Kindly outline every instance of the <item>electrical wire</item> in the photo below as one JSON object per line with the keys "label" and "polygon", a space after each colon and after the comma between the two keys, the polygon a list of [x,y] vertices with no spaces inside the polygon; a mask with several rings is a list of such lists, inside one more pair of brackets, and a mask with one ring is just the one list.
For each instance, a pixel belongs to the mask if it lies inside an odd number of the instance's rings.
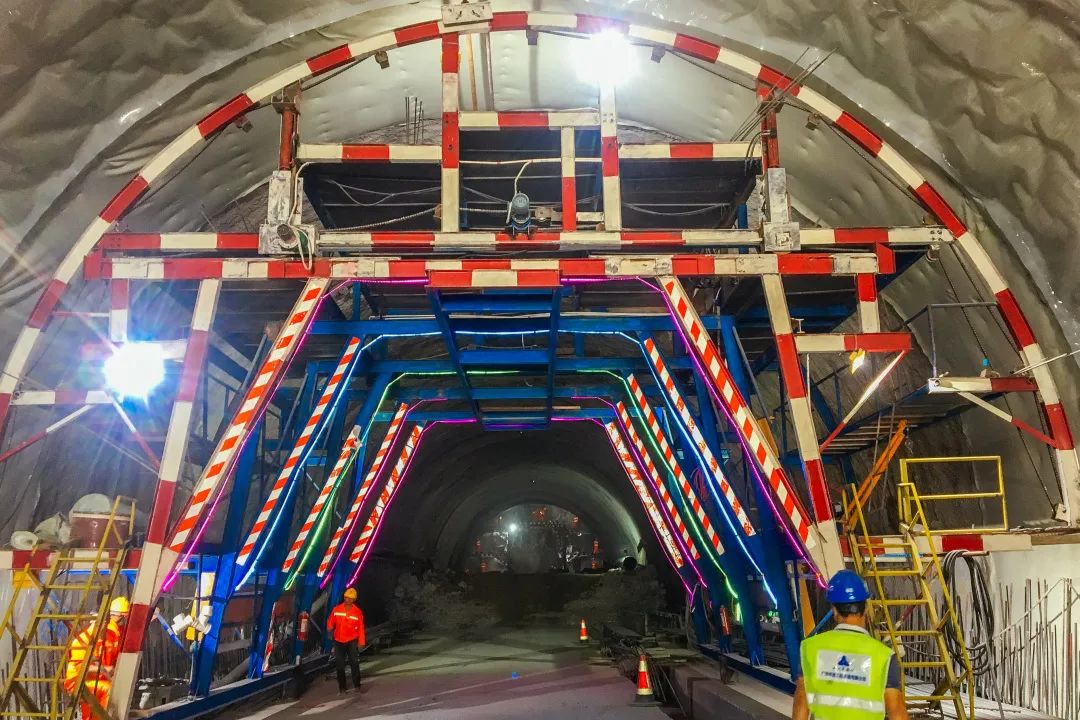
{"label": "electrical wire", "polygon": [[[961,550],[946,552],[941,561],[943,593],[947,592],[957,614],[956,623],[943,622],[942,635],[949,655],[958,666],[964,667],[965,643],[967,658],[976,682],[991,687],[998,702],[998,711],[1003,713],[1001,702],[1001,691],[995,658],[995,615],[993,602],[983,566],[972,556]],[[961,606],[956,581],[957,576],[956,567],[958,562],[963,562],[968,572],[968,583],[971,593],[971,617],[967,627],[963,627],[964,619],[959,610]],[[946,617],[950,608],[943,597],[939,617]]]}

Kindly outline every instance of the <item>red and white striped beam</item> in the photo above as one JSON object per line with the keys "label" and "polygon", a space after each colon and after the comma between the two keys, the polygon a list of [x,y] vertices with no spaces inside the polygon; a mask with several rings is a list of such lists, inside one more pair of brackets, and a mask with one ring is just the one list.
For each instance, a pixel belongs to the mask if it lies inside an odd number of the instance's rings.
{"label": "red and white striped beam", "polygon": [[878,301],[877,276],[870,274],[861,274],[856,276],[857,313],[859,320],[859,326],[863,333],[880,333],[880,315]]}
{"label": "red and white striped beam", "polygon": [[92,409],[93,405],[84,405],[69,414],[50,424],[43,429],[30,435],[9,449],[0,454],[0,463],[6,462],[10,458],[54,433],[78,419]]}
{"label": "red and white striped beam", "polygon": [[667,517],[683,540],[684,545],[690,553],[693,560],[699,560],[701,556],[672,499],[644,444],[635,429],[631,418],[624,403],[620,401],[616,404],[617,418],[623,432],[637,452],[655,488],[657,495],[667,511]]}
{"label": "red and white striped beam", "polygon": [[[245,280],[331,278],[380,281],[406,281],[420,284],[431,279],[432,274],[444,272],[469,273],[479,281],[493,271],[520,273],[521,282],[528,283],[538,271],[546,281],[549,274],[557,273],[562,280],[680,276],[759,276],[767,274],[796,275],[844,275],[875,271],[878,259],[872,254],[800,254],[729,254],[633,255],[598,255],[584,258],[456,260],[446,259],[407,259],[381,256],[315,259],[310,269],[298,260],[259,258],[100,258],[87,266],[87,279],[121,278],[154,281],[208,279]],[[499,276],[500,283],[515,282],[510,276]]]}
{"label": "red and white striped beam", "polygon": [[600,82],[599,93],[602,193],[602,201],[605,231],[622,231],[622,206],[621,183],[619,164],[619,148],[617,135],[618,119],[615,88],[613,82],[609,77]]}
{"label": "red and white striped beam", "polygon": [[649,159],[678,160],[737,160],[758,159],[762,156],[759,143],[698,143],[686,142],[680,143],[646,144],[623,144],[618,149],[618,155],[621,160],[644,160]]}
{"label": "red and white striped beam", "polygon": [[745,400],[741,395],[691,301],[677,277],[660,278],[660,284],[673,315],[682,328],[692,350],[699,360],[716,393],[715,398],[725,406],[751,455],[760,468],[767,483],[791,522],[797,536],[804,544],[819,573],[828,575],[843,567],[836,540],[837,532],[831,518],[816,518],[811,526],[798,506],[797,496],[785,471]]}
{"label": "red and white striped beam", "polygon": [[51,406],[74,405],[91,405],[112,404],[113,396],[105,390],[55,390],[53,391],[22,391],[16,394],[12,401],[13,406]]}
{"label": "red and white striped beam", "polygon": [[228,251],[257,251],[259,243],[257,233],[175,232],[173,233],[110,233],[103,236],[98,248],[111,251],[154,251],[165,252]]}
{"label": "red and white striped beam", "polygon": [[303,429],[294,442],[293,446],[256,518],[254,523],[235,560],[236,567],[245,568],[276,511],[281,498],[292,478],[304,471],[298,465],[310,446],[318,441],[319,431],[326,426],[324,416],[351,378],[350,368],[355,366],[354,361],[360,345],[360,339],[354,337],[349,340],[332,374],[324,387]]}
{"label": "red and white striped beam", "polygon": [[964,391],[957,391],[956,394],[992,414],[1034,437],[1052,448],[1060,449],[1058,445],[1058,439],[1049,436],[1008,412],[999,408],[974,394]]}
{"label": "red and white striped beam", "polygon": [[319,144],[301,143],[298,149],[297,158],[299,162],[344,162],[437,163],[442,162],[442,148],[438,145],[368,144]]}
{"label": "red and white striped beam", "polygon": [[919,227],[837,228],[800,228],[800,245],[805,246],[848,246],[863,247],[881,245],[899,248],[910,247],[919,248],[952,242],[953,238],[943,226],[920,226]]}
{"label": "red and white striped beam", "polygon": [[441,186],[441,231],[446,232],[455,232],[459,230],[460,222],[460,103],[459,70],[460,64],[459,35],[455,33],[447,33],[442,36],[441,60],[442,72]]}
{"label": "red and white striped beam", "polygon": [[123,280],[115,280],[110,283],[109,340],[113,343],[125,343],[128,338],[128,330],[130,299],[130,282]]}
{"label": "red and white striped beam", "polygon": [[660,512],[648,491],[635,460],[622,437],[615,422],[609,421],[603,425],[610,442],[643,506],[656,534],[670,561],[677,570],[682,569],[685,565],[685,561]]}
{"label": "red and white striped beam", "polygon": [[[835,562],[835,554],[839,552],[838,537],[833,516],[833,510],[815,428],[811,404],[803,377],[782,279],[779,275],[765,275],[762,279],[767,307],[777,346],[777,355],[800,456],[803,462],[815,519],[825,546],[835,552],[830,559]],[[830,575],[843,566],[827,565],[822,569]]]}
{"label": "red and white striped beam", "polygon": [[690,482],[681,469],[678,459],[673,451],[659,422],[635,376],[631,374],[626,378],[640,415],[653,436],[667,465],[671,469],[677,486],[681,489],[685,505],[692,509],[707,539],[712,546],[717,557],[724,554],[725,550],[720,538],[713,527]]}
{"label": "red and white striped beam", "polygon": [[[542,232],[513,236],[507,233],[481,232],[438,233],[425,231],[323,232],[318,237],[318,247],[328,250],[369,251],[383,249],[423,251],[487,249],[544,250],[560,249],[581,250],[613,250],[646,247],[759,247],[762,239],[757,231],[736,229],[690,230],[681,231],[631,230],[617,232],[573,230],[565,225],[568,196],[564,194],[564,228],[562,232]],[[258,251],[258,235],[253,233],[111,233],[104,235],[99,247],[110,251],[143,252]],[[843,245],[851,247],[871,247],[882,244],[868,239],[879,231],[888,239],[899,233],[911,241],[888,240],[894,248],[903,246],[924,247],[937,243],[931,238],[936,228],[851,229],[847,230],[802,228],[800,234],[803,246],[828,247]],[[856,242],[833,242],[833,234],[853,233],[862,238],[865,231],[867,240]],[[807,233],[829,235],[829,241],[806,242]],[[564,166],[564,179],[574,181],[572,171]]]}
{"label": "red and white striped beam", "polygon": [[794,335],[795,349],[800,353],[835,353],[852,352],[860,350],[871,353],[886,353],[907,351],[912,349],[911,333],[903,332],[840,334],[802,334]]}
{"label": "red and white striped beam", "polygon": [[465,111],[460,113],[460,128],[470,130],[489,130],[530,128],[535,129],[555,129],[585,127],[598,127],[600,123],[600,114],[595,111],[512,111],[502,112],[480,111]]}
{"label": "red and white striped beam", "polygon": [[200,281],[195,301],[190,332],[187,340],[180,381],[168,424],[154,497],[131,598],[131,611],[113,679],[115,706],[123,708],[129,704],[135,690],[144,638],[160,591],[161,580],[171,567],[174,556],[167,553],[165,545],[176,489],[187,453],[193,407],[206,361],[210,340],[210,331],[220,293],[221,281],[214,279]]}
{"label": "red and white striped beam", "polygon": [[282,573],[288,573],[293,567],[300,552],[324,508],[334,494],[338,482],[341,476],[353,461],[357,453],[361,428],[355,424],[343,444],[338,458],[332,470],[327,476],[313,505],[302,525],[288,552],[281,569]]}
{"label": "red and white striped beam", "polygon": [[166,557],[174,561],[199,538],[200,522],[230,473],[241,448],[259,419],[280,379],[284,374],[318,308],[328,283],[324,277],[308,280],[277,337],[236,414],[231,421],[194,488],[193,492],[169,541]]}
{"label": "red and white striped beam", "polygon": [[561,191],[562,228],[565,233],[575,232],[577,228],[576,148],[576,130],[572,127],[565,127],[560,129]]}
{"label": "red and white striped beam", "polygon": [[1014,392],[1036,392],[1038,388],[1032,379],[1023,376],[990,378],[978,377],[947,376],[928,379],[928,393],[933,394],[964,392],[975,394],[992,394]]}
{"label": "red and white striped beam", "polygon": [[[43,571],[51,569],[62,552],[47,549],[37,550],[0,550],[0,571]],[[63,551],[65,558],[71,557],[71,570],[86,571],[96,568],[100,572],[108,572],[118,550],[108,551],[99,559],[97,549],[73,549]],[[125,555],[123,569],[132,570],[137,569],[141,554],[140,548],[133,548]]]}
{"label": "red and white striped beam", "polygon": [[408,468],[410,459],[418,446],[425,427],[423,423],[418,423],[411,430],[395,464],[373,508],[370,516],[350,554],[350,561],[358,565],[350,583],[354,582],[362,567],[372,541],[381,523],[383,515],[389,506],[404,475]]}
{"label": "red and white striped beam", "polygon": [[398,407],[390,423],[386,433],[369,470],[340,526],[336,529],[328,546],[318,569],[318,576],[321,580],[331,568],[336,552],[343,542],[347,543],[360,512],[370,490],[385,464],[388,454],[396,441],[409,408],[408,404],[402,403]]}
{"label": "red and white striped beam", "polygon": [[[753,536],[756,532],[742,503],[726,478],[720,464],[705,440],[686,402],[674,382],[660,352],[652,338],[646,338],[645,343],[645,355],[654,369],[662,387],[683,425],[686,429],[713,476],[736,526],[747,536]],[[809,534],[809,526],[805,523],[794,493],[787,493],[781,499],[781,504],[788,515],[787,519],[800,531],[799,535],[800,539]]]}

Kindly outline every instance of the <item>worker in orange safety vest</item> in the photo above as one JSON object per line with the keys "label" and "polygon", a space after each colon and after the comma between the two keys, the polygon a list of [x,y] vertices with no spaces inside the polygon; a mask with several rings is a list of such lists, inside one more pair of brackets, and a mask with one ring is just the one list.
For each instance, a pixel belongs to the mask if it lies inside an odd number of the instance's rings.
{"label": "worker in orange safety vest", "polygon": [[[112,677],[120,652],[123,629],[131,608],[128,599],[121,596],[112,600],[105,627],[98,633],[96,619],[71,638],[68,661],[65,668],[64,689],[73,696],[78,690],[77,682],[85,664],[84,688],[95,697],[102,708],[106,708],[112,687]],[[83,720],[88,720],[95,717],[88,702],[79,701]]]}
{"label": "worker in orange safety vest", "polygon": [[327,631],[332,633],[335,646],[336,667],[339,693],[345,693],[347,689],[345,678],[345,665],[348,660],[355,690],[362,692],[359,665],[359,646],[366,644],[364,619],[361,610],[356,605],[357,591],[351,587],[344,590],[344,602],[333,608],[327,621]]}

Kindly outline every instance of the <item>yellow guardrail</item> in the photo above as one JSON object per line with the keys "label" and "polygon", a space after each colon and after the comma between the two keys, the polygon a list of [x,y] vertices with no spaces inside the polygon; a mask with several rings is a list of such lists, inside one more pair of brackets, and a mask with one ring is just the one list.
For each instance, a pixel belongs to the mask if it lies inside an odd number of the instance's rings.
{"label": "yellow guardrail", "polygon": [[[900,460],[900,486],[909,486],[914,489],[919,500],[925,505],[937,502],[956,501],[997,500],[1001,508],[1001,521],[999,525],[987,525],[976,527],[944,528],[926,529],[929,535],[946,534],[982,534],[1007,531],[1008,527],[1007,505],[1005,495],[1003,468],[1001,456],[984,455],[980,456],[953,456],[906,458]],[[909,468],[914,465],[941,463],[975,463],[978,462],[990,462],[995,463],[997,478],[997,491],[975,491],[931,494],[920,492],[912,480]],[[898,492],[899,515],[902,521],[910,525],[916,513],[912,505],[912,495]]]}

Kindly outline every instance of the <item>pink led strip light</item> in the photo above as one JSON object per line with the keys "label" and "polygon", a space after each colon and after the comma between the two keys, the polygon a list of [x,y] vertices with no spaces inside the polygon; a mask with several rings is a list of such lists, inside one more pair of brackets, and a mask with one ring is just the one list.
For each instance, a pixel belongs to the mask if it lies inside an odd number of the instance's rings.
{"label": "pink led strip light", "polygon": [[344,520],[336,530],[320,564],[317,575],[321,580],[331,568],[335,553],[345,537],[350,533],[358,517],[363,504],[370,490],[385,464],[386,457],[398,437],[405,416],[409,408],[407,404],[401,403],[391,421],[384,439],[366,476]]}
{"label": "pink led strip light", "polygon": [[700,555],[692,538],[689,533],[646,448],[637,433],[624,403],[618,401],[616,408],[621,425],[630,441],[636,449],[647,472],[653,480],[658,496],[668,510],[668,514],[682,538],[685,545],[694,560],[700,559]]}
{"label": "pink led strip light", "polygon": [[305,452],[308,446],[315,438],[315,431],[335,396],[342,381],[359,348],[360,342],[359,338],[351,338],[334,371],[323,390],[313,412],[295,443],[271,490],[258,515],[255,522],[236,559],[237,567],[244,567],[255,549],[281,498],[289,479],[293,475],[296,465]]}
{"label": "pink led strip light", "polygon": [[196,486],[182,518],[174,531],[168,546],[171,553],[180,554],[187,547],[205,510],[232,469],[240,449],[269,400],[271,392],[286,369],[287,365],[313,317],[328,283],[327,279],[311,279],[305,285],[304,289],[247,394],[242,405],[221,440]]}
{"label": "pink led strip light", "polygon": [[362,561],[381,522],[383,514],[392,499],[401,480],[405,474],[411,457],[419,443],[420,438],[424,430],[424,424],[417,424],[413,428],[408,437],[380,495],[366,525],[360,535],[357,543],[350,555],[350,561],[359,564],[350,583],[355,580],[362,566]]}
{"label": "pink led strip light", "polygon": [[685,564],[684,558],[654,502],[651,497],[639,472],[634,459],[624,441],[615,422],[604,423],[604,428],[616,452],[656,531],[668,553],[670,558],[677,569],[683,568]]}
{"label": "pink led strip light", "polygon": [[718,555],[722,555],[725,551],[719,536],[713,528],[690,482],[684,474],[678,461],[655,415],[634,375],[630,374],[627,379],[632,395],[639,410],[662,453],[667,464],[671,469],[688,506],[692,508],[707,538]]}
{"label": "pink led strip light", "polygon": [[346,439],[338,458],[331,472],[327,477],[314,504],[290,548],[282,567],[282,572],[286,573],[291,570],[302,548],[324,507],[333,493],[339,478],[351,462],[358,449],[360,426],[354,426]]}

